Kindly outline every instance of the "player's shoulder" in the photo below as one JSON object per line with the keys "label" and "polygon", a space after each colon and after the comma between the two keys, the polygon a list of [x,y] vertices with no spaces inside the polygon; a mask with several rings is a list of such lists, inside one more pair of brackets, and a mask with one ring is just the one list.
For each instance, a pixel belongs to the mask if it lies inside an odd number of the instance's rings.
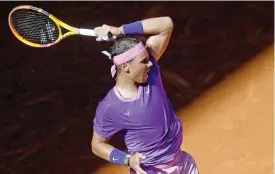
{"label": "player's shoulder", "polygon": [[156,59],[153,55],[149,54],[149,58],[150,60],[155,62],[156,60]]}
{"label": "player's shoulder", "polygon": [[98,109],[102,109],[107,110],[107,109],[109,110],[113,104],[114,99],[113,92],[113,88],[111,88],[107,93],[104,98],[100,101],[99,102],[97,107]]}
{"label": "player's shoulder", "polygon": [[156,58],[151,55],[149,55],[149,60],[151,61],[153,66],[150,68],[150,72],[152,72],[155,76],[159,76],[160,72],[160,67],[158,63]]}
{"label": "player's shoulder", "polygon": [[152,62],[153,66],[159,67],[159,65],[156,58],[152,55],[150,54],[149,56],[149,60]]}

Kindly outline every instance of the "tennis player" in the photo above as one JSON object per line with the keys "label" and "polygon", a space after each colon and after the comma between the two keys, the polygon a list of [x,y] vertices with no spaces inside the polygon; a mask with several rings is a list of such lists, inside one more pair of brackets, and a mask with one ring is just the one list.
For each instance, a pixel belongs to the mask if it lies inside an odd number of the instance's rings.
{"label": "tennis player", "polygon": [[[116,85],[110,90],[102,101],[98,105],[94,121],[94,130],[91,144],[93,153],[101,158],[115,164],[130,167],[130,173],[145,174],[198,174],[197,165],[191,155],[181,150],[182,136],[182,126],[181,122],[176,116],[166,94],[163,86],[160,72],[160,68],[157,62],[166,49],[173,29],[173,23],[170,17],[157,17],[134,22],[117,27],[107,25],[103,25],[97,32],[97,41],[103,41],[102,37],[106,36],[109,31],[114,35],[110,40],[113,44],[110,50],[111,57],[114,64],[111,69],[111,74],[116,80]],[[124,138],[127,148],[127,152],[122,151],[109,144],[108,141],[115,133],[120,133]],[[143,35],[145,34],[150,35],[145,44],[134,36],[137,35]]]}

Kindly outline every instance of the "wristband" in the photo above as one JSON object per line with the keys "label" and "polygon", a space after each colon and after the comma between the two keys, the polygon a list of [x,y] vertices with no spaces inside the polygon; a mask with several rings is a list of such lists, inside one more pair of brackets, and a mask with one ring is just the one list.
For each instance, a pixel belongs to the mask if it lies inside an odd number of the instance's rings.
{"label": "wristband", "polygon": [[126,166],[128,166],[129,162],[130,155],[117,149],[115,149],[111,152],[110,157],[110,162],[116,164]]}
{"label": "wristband", "polygon": [[143,26],[141,21],[137,21],[129,24],[126,24],[122,25],[123,29],[125,35],[139,35],[143,34]]}

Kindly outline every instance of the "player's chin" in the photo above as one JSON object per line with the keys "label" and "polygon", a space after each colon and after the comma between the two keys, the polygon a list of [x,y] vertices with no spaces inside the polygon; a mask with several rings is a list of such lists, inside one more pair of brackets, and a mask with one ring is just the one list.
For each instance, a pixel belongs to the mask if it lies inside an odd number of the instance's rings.
{"label": "player's chin", "polygon": [[146,73],[147,74],[143,74],[136,78],[135,82],[138,84],[143,84],[147,82],[148,80],[148,74]]}
{"label": "player's chin", "polygon": [[144,77],[140,77],[137,81],[136,79],[136,83],[141,84],[143,84],[147,82],[148,78]]}
{"label": "player's chin", "polygon": [[146,76],[142,76],[141,81],[141,83],[146,83],[148,79],[147,73]]}

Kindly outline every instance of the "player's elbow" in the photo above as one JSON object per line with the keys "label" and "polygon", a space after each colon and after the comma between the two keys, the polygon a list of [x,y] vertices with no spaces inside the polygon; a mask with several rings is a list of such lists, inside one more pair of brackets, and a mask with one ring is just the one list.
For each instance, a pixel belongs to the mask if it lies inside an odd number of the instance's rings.
{"label": "player's elbow", "polygon": [[91,147],[92,153],[98,156],[100,152],[100,149],[104,148],[102,147],[103,143],[103,142],[93,138],[91,142]]}
{"label": "player's elbow", "polygon": [[91,149],[93,154],[97,155],[97,145],[92,139],[91,144]]}
{"label": "player's elbow", "polygon": [[96,149],[92,147],[92,153],[95,155],[97,155],[97,153]]}
{"label": "player's elbow", "polygon": [[171,17],[167,16],[165,17],[164,18],[163,23],[165,23],[165,24],[167,28],[167,29],[172,30],[173,30],[174,24],[173,23],[173,19],[172,21]]}

